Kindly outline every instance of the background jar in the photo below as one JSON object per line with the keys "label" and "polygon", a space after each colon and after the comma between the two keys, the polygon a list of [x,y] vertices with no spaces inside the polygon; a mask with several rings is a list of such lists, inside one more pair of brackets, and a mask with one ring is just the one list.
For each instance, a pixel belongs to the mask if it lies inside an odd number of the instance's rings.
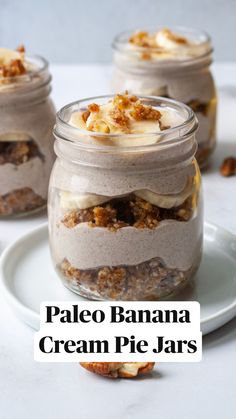
{"label": "background jar", "polygon": [[[89,103],[95,102],[99,105],[108,101],[107,97],[98,97],[69,104],[60,110],[57,115],[55,130],[55,149],[57,156],[51,176],[49,190],[49,231],[51,254],[55,268],[66,287],[75,292],[91,299],[130,300],[161,299],[166,298],[180,290],[189,282],[199,266],[202,248],[202,209],[200,172],[194,156],[196,149],[195,133],[197,126],[196,119],[191,109],[184,105],[168,99],[142,97],[142,103],[156,107],[160,110],[175,110],[182,119],[181,125],[153,134],[139,134],[114,135],[85,131],[71,126],[68,122],[73,112],[86,109]],[[161,206],[151,204],[149,199],[144,196],[147,191],[153,191]],[[142,145],[145,139],[150,145]]]}
{"label": "background jar", "polygon": [[115,67],[112,80],[112,90],[115,92],[127,90],[136,94],[162,96],[174,99],[182,102],[191,107],[197,116],[199,124],[199,128],[196,136],[198,144],[198,149],[196,157],[201,168],[207,166],[211,155],[215,147],[216,141],[216,114],[217,102],[215,84],[210,70],[210,66],[212,62],[212,49],[210,37],[206,33],[194,29],[178,27],[174,27],[170,30],[198,43],[195,52],[195,56],[190,56],[186,58],[176,57],[176,51],[167,51],[175,54],[175,58],[171,58],[154,59],[153,56],[161,52],[159,48],[129,47],[128,40],[132,34],[131,32],[123,33],[117,36],[113,42],[114,56],[114,65]]}
{"label": "background jar", "polygon": [[5,78],[0,79],[0,176],[1,180],[0,189],[0,216],[24,215],[40,209],[46,205],[48,185],[51,169],[54,161],[53,138],[52,130],[55,122],[55,108],[49,96],[51,91],[51,75],[49,74],[47,61],[40,57],[26,57],[26,61],[33,70],[25,74],[11,79]]}

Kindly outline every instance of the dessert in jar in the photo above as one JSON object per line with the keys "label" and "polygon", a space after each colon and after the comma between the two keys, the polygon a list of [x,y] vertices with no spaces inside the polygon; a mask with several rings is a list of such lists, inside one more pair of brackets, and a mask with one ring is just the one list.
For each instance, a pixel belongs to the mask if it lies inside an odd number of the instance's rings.
{"label": "dessert in jar", "polygon": [[216,92],[213,78],[210,69],[210,65],[212,61],[212,48],[209,36],[203,32],[192,29],[178,28],[168,29],[161,29],[153,33],[149,32],[124,33],[115,38],[113,45],[115,70],[113,75],[112,88],[114,92],[126,90],[138,94],[168,97],[183,102],[192,108],[198,117],[199,127],[196,137],[198,144],[198,149],[196,157],[201,168],[207,165],[214,149],[216,141]]}
{"label": "dessert in jar", "polygon": [[51,176],[49,188],[49,227],[51,252],[54,265],[65,286],[77,293],[92,299],[125,300],[156,300],[166,298],[180,290],[188,283],[199,266],[202,247],[202,216],[201,183],[199,169],[194,156],[196,149],[195,133],[197,126],[196,118],[192,110],[183,104],[167,99],[118,94],[113,97],[98,97],[80,101],[67,105],[58,112],[55,127],[55,149],[57,156]]}
{"label": "dessert in jar", "polygon": [[0,47],[0,180],[0,216],[9,216],[27,213],[38,210],[45,206],[47,198],[48,183],[52,166],[55,159],[54,154],[52,129],[55,122],[55,109],[49,96],[51,89],[50,85],[51,77],[48,71],[48,63],[42,58],[37,56],[33,57],[25,55],[24,46],[15,51]]}

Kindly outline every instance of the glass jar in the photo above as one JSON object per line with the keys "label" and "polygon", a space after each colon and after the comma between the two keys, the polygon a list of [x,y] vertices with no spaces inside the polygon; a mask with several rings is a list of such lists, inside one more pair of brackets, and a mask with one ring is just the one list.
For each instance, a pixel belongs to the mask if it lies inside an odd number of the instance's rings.
{"label": "glass jar", "polygon": [[[160,49],[156,48],[135,47],[129,48],[129,41],[131,33],[124,33],[116,37],[113,43],[114,55],[114,70],[112,82],[112,90],[114,92],[127,90],[136,94],[168,97],[182,102],[191,107],[197,116],[199,124],[199,128],[196,136],[198,144],[198,149],[196,157],[201,169],[209,164],[209,158],[214,150],[216,142],[216,110],[217,104],[216,91],[213,78],[210,69],[210,65],[212,62],[212,49],[210,37],[204,32],[188,28],[175,27],[170,30],[198,44],[193,56],[186,57],[176,56],[176,51],[168,50],[169,55],[165,58]],[[173,58],[169,57],[173,51]]]}
{"label": "glass jar", "polygon": [[52,130],[55,123],[55,108],[49,96],[51,91],[51,76],[48,70],[48,63],[44,58],[36,57],[26,57],[27,62],[31,67],[32,71],[16,77],[0,79],[0,176],[1,180],[0,189],[0,216],[7,216],[27,214],[46,206],[48,185],[50,174],[55,158],[53,147],[53,137]]}
{"label": "glass jar", "polygon": [[[142,103],[163,111],[172,110],[181,117],[181,124],[157,133],[141,134],[106,134],[87,131],[71,126],[68,122],[74,112],[86,109],[87,105],[93,101],[100,105],[107,101],[108,97],[97,97],[68,104],[58,112],[54,132],[57,158],[51,176],[49,190],[49,231],[51,254],[55,268],[65,286],[76,293],[91,299],[126,300],[159,300],[170,296],[183,288],[192,278],[200,263],[202,247],[202,232],[203,228],[200,172],[194,156],[197,146],[195,136],[197,124],[193,111],[185,105],[178,102],[162,98],[141,97]],[[150,145],[142,145],[144,141]]]}

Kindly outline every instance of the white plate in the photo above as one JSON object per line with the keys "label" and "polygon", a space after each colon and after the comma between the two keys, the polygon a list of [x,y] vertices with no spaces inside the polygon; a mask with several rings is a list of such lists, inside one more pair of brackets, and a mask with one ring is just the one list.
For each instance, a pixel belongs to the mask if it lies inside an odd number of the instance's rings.
{"label": "white plate", "polygon": [[[32,230],[23,236],[5,250],[1,257],[1,281],[7,298],[17,315],[26,323],[36,330],[39,328],[39,312],[40,302],[44,300],[65,300],[72,301],[84,299],[66,289],[61,283],[53,269],[49,253],[47,223]],[[209,223],[205,223],[204,242],[204,254],[202,263],[197,275],[195,289],[185,293],[184,299],[197,300],[201,305],[201,329],[204,335],[225,324],[236,315],[236,237],[225,230]]]}

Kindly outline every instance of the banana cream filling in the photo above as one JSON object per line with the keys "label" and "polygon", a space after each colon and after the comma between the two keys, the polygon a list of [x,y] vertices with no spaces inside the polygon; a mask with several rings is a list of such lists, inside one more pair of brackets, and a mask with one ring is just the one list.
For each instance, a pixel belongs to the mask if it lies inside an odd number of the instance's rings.
{"label": "banana cream filling", "polygon": [[[134,190],[133,194],[147,201],[156,206],[163,208],[169,209],[173,207],[178,207],[193,193],[194,189],[194,183],[192,178],[189,178],[187,182],[185,187],[181,193],[168,195],[158,194],[147,189],[135,191]],[[63,209],[71,209],[69,210],[77,209],[86,209],[92,207],[97,206],[109,201],[114,198],[121,198],[127,195],[111,197],[94,194],[78,194],[66,191],[60,191],[60,207]]]}

